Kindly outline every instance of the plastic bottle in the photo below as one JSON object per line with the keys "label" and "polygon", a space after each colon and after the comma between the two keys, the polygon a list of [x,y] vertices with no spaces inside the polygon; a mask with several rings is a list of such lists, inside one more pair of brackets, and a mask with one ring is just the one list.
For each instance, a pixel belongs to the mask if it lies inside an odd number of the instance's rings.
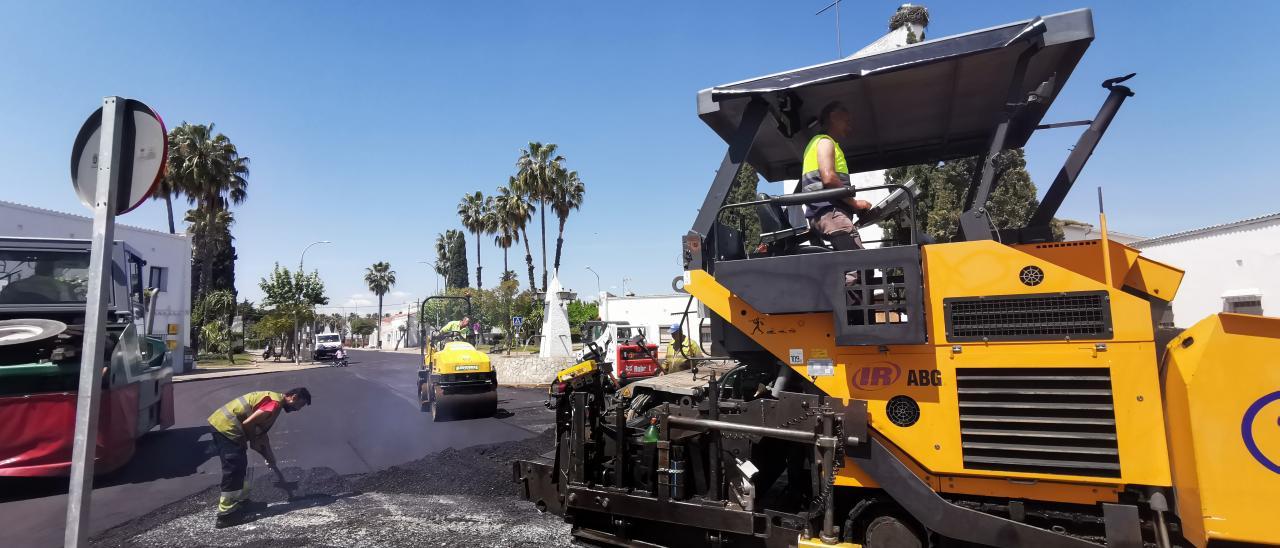
{"label": "plastic bottle", "polygon": [[657,425],[657,418],[651,418],[650,423],[645,432],[642,439],[642,442],[647,444],[659,442],[659,437]]}

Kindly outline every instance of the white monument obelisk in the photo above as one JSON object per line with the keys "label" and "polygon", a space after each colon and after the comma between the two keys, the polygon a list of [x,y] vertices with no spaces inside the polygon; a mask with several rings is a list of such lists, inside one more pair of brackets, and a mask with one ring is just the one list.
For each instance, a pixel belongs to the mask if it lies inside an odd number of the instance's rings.
{"label": "white monument obelisk", "polygon": [[567,309],[568,303],[561,298],[562,288],[557,276],[553,276],[549,283],[547,292],[541,332],[540,357],[567,357],[572,356],[572,342]]}

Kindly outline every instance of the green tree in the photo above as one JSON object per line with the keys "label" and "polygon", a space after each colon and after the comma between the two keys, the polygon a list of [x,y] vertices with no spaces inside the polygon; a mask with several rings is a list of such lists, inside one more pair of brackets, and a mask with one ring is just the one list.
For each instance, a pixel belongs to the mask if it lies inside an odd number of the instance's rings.
{"label": "green tree", "polygon": [[357,315],[353,313],[349,319],[349,323],[352,334],[363,338],[364,342],[363,344],[367,345],[368,341],[367,339],[369,335],[375,332],[379,323],[371,318]]}
{"label": "green tree", "polygon": [[[963,211],[967,192],[975,171],[981,169],[978,157],[971,157],[927,165],[918,165],[895,168],[885,171],[886,182],[901,184],[913,178],[920,192],[917,201],[919,213],[918,226],[920,233],[940,243],[953,241],[957,237],[959,217]],[[1024,226],[1039,205],[1036,186],[1026,170],[1025,158],[1022,149],[1013,149],[1000,152],[993,160],[995,171],[995,187],[985,207],[996,229],[1019,228]],[[886,236],[899,242],[909,239],[904,213],[884,223]],[[1055,239],[1061,240],[1062,236],[1059,226],[1055,223]]]}
{"label": "green tree", "polygon": [[[761,228],[759,217],[755,208],[744,207],[731,209],[722,213],[720,219],[724,226],[736,229],[742,233],[744,242],[748,250],[752,250],[759,244]],[[742,203],[759,199],[758,194],[758,174],[752,166],[744,162],[737,173],[728,193],[725,204]]]}
{"label": "green tree", "polygon": [[558,272],[561,262],[564,230],[566,222],[571,212],[580,208],[584,199],[585,187],[576,171],[570,171],[560,170],[559,176],[555,180],[550,193],[549,204],[556,214],[558,221],[558,229],[553,266],[554,271]]}
{"label": "green tree", "polygon": [[438,234],[435,243],[436,260],[432,266],[436,274],[447,280],[449,277],[449,257],[448,253],[450,240],[450,235],[447,232]]}
{"label": "green tree", "polygon": [[[395,272],[391,270],[388,262],[378,262],[367,268],[364,280],[367,285],[369,290],[378,296],[378,314],[381,318],[383,311],[383,299],[385,294],[389,292],[396,282],[396,276]],[[381,322],[379,322],[377,327],[378,339],[378,346],[381,347],[381,332],[380,330]]]}
{"label": "green tree", "polygon": [[[193,325],[199,326],[201,335],[197,352],[204,350],[211,352],[217,352],[225,350],[229,361],[234,364],[232,346],[229,339],[230,333],[228,326],[233,324],[237,306],[234,293],[229,290],[220,289],[208,292],[194,305],[192,315]],[[212,333],[218,336],[212,339],[207,336]],[[214,323],[219,325],[211,327]]]}
{"label": "green tree", "polygon": [[[249,174],[249,158],[241,155],[235,145],[223,134],[214,132],[214,126],[184,123],[170,133],[164,188],[168,205],[176,195],[184,195],[194,206],[196,222],[191,221],[192,213],[188,213],[196,254],[195,260],[200,263],[199,276],[193,276],[194,294],[201,295],[213,289],[213,274],[215,258],[219,252],[225,252],[230,246],[230,219],[220,226],[217,221],[222,211],[228,214],[230,206],[242,203],[247,198],[247,178]],[[172,212],[169,204],[171,229],[172,231]]]}
{"label": "green tree", "polygon": [[497,189],[497,194],[494,198],[493,205],[495,236],[495,244],[503,249],[503,270],[500,281],[515,280],[515,275],[509,268],[508,256],[509,248],[520,241],[522,227],[519,218],[518,211],[524,207],[523,200],[520,196],[504,186]]}
{"label": "green tree", "polygon": [[532,218],[534,208],[528,200],[528,196],[521,192],[519,180],[515,177],[511,177],[505,187],[498,187],[497,208],[519,235],[518,240],[523,240],[526,251],[525,259],[527,267],[529,288],[531,289],[536,287],[533,258],[532,258],[530,241],[527,235],[527,226]]}
{"label": "green tree", "polygon": [[235,221],[234,216],[229,210],[222,208],[196,208],[188,211],[185,217],[191,237],[193,252],[193,285],[198,289],[197,296],[216,289],[229,289],[234,291],[234,264],[235,254],[230,230]]}
{"label": "green tree", "polygon": [[464,227],[475,235],[477,250],[477,288],[483,288],[481,259],[480,255],[482,236],[493,233],[496,226],[493,201],[492,197],[485,197],[479,190],[471,194],[464,195],[457,208],[457,212]]}
{"label": "green tree", "polygon": [[568,303],[567,309],[568,317],[572,334],[579,334],[585,322],[599,319],[599,310],[598,303],[578,300],[575,300]]}
{"label": "green tree", "polygon": [[446,233],[449,242],[447,252],[447,265],[446,288],[462,288],[469,287],[468,260],[467,258],[465,236],[462,231],[450,229]]}
{"label": "green tree", "polygon": [[[272,308],[264,322],[270,319],[273,323],[286,319],[295,323],[312,321],[314,306],[328,304],[323,283],[316,272],[305,274],[300,271],[292,272],[276,263],[271,274],[259,280],[259,287],[264,295],[263,306]],[[290,325],[286,346],[294,349],[297,334]]]}
{"label": "green tree", "polygon": [[523,149],[517,163],[518,191],[528,199],[539,203],[538,211],[540,219],[541,231],[543,273],[542,280],[542,290],[546,290],[548,279],[546,261],[546,234],[545,217],[546,203],[550,197],[554,182],[563,168],[564,158],[556,154],[557,145],[550,143],[530,142],[527,148]]}

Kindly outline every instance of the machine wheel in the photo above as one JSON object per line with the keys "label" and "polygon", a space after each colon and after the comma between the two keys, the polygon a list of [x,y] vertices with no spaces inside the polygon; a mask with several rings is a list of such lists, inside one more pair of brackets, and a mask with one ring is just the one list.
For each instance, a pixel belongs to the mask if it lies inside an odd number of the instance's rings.
{"label": "machine wheel", "polygon": [[432,422],[440,422],[446,419],[444,411],[439,405],[437,401],[433,400],[430,404],[430,411],[432,415]]}
{"label": "machine wheel", "polygon": [[423,384],[419,384],[418,391],[419,395],[420,407],[420,411],[427,412],[431,410],[430,404],[426,397],[428,393],[424,388],[428,385]]}
{"label": "machine wheel", "polygon": [[863,545],[867,548],[924,548],[923,539],[914,529],[895,516],[889,515],[880,515],[871,520],[866,527]]}

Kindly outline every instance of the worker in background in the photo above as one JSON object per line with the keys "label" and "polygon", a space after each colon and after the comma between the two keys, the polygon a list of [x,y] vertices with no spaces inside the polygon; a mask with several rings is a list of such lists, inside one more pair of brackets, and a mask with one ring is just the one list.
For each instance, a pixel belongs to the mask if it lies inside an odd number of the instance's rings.
{"label": "worker in background", "polygon": [[681,324],[677,323],[670,327],[671,340],[666,352],[666,362],[665,373],[672,373],[690,368],[691,358],[703,357],[700,347],[684,335]]}
{"label": "worker in background", "polygon": [[222,477],[216,524],[217,528],[236,524],[243,515],[248,500],[247,463],[247,449],[252,448],[262,456],[281,484],[284,480],[268,438],[268,432],[282,411],[291,412],[299,410],[311,403],[311,395],[305,387],[298,387],[281,394],[273,391],[259,391],[251,392],[235,399],[213,412],[207,420],[213,430],[213,441],[219,453],[222,466]]}
{"label": "worker in background", "polygon": [[440,330],[440,335],[444,336],[454,334],[465,335],[470,324],[470,319],[468,316],[464,316],[461,320],[456,320],[446,323]]}
{"label": "worker in background", "polygon": [[[816,135],[811,139],[805,149],[802,162],[802,174],[799,185],[803,193],[847,187],[851,184],[846,159],[839,142],[852,137],[852,119],[846,108],[838,101],[827,104],[821,111],[819,121],[823,132]],[[854,224],[854,216],[873,207],[867,201],[850,197],[836,202],[822,202],[805,205],[805,214],[811,226],[832,244],[835,250],[862,249],[863,245]]]}

